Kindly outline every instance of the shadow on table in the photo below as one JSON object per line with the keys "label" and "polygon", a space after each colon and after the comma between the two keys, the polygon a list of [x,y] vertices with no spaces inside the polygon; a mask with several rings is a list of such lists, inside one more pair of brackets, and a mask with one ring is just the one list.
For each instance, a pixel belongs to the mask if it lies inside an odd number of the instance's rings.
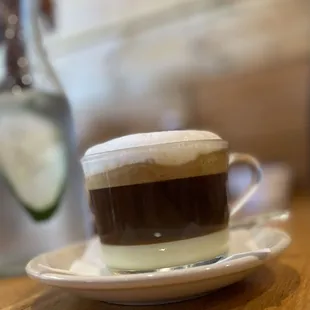
{"label": "shadow on table", "polygon": [[300,278],[298,274],[294,269],[287,265],[279,263],[273,263],[272,268],[264,267],[260,268],[245,280],[207,295],[203,297],[187,301],[177,303],[155,306],[126,306],[122,307],[101,302],[88,300],[79,298],[59,290],[50,290],[37,299],[32,306],[31,310],[113,310],[122,308],[130,310],[137,309],[145,310],[160,309],[174,310],[191,309],[200,310],[204,309],[213,310],[223,310],[250,309],[262,310],[271,307],[279,306],[288,296],[293,295],[300,283]]}

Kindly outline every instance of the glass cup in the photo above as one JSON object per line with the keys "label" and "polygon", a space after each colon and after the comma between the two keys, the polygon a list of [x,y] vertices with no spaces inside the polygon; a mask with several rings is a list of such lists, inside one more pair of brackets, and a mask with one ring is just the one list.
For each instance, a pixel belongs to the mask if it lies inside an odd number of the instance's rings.
{"label": "glass cup", "polygon": [[[101,241],[103,259],[110,270],[116,273],[132,273],[181,268],[214,262],[225,256],[228,250],[229,232],[229,219],[239,211],[255,191],[261,179],[261,167],[256,159],[246,154],[235,153],[229,154],[228,143],[215,134],[204,131],[174,131],[131,135],[112,140],[88,150],[82,160],[86,184],[89,194],[91,208],[94,214],[98,233]],[[228,205],[226,185],[229,167],[235,163],[248,165],[252,172],[252,180],[242,196]]]}

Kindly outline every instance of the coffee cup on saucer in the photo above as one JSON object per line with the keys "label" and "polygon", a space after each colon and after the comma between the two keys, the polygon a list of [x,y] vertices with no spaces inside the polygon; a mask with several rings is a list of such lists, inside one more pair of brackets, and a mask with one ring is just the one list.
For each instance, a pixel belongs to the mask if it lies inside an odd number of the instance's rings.
{"label": "coffee cup on saucer", "polygon": [[[255,191],[261,179],[261,167],[257,160],[249,155],[238,153],[229,153],[228,143],[213,132],[193,130],[182,130],[135,134],[117,138],[90,148],[82,159],[86,187],[89,193],[91,208],[94,214],[98,234],[101,242],[102,258],[109,269],[116,273],[137,273],[161,270],[167,270],[190,267],[196,264],[208,264],[225,257],[228,249],[229,233],[229,220],[240,210]],[[252,172],[252,181],[241,197],[235,201],[228,203],[226,186],[228,170],[232,164],[247,164]]]}

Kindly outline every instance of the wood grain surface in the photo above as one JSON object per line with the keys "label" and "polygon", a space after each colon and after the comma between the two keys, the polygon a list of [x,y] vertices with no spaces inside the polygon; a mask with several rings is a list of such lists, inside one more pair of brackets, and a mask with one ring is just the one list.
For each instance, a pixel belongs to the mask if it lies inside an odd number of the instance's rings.
{"label": "wood grain surface", "polygon": [[262,267],[245,280],[203,297],[189,301],[159,306],[123,307],[79,298],[63,291],[44,287],[25,277],[0,280],[0,310],[7,310],[112,310],[124,308],[129,310],[136,309],[146,310],[155,309],[179,310],[184,309],[207,310],[223,310],[240,309],[249,310],[266,309],[299,310],[310,309],[310,197],[300,196],[293,201],[291,218],[285,223],[277,223],[276,225],[282,227],[291,234],[293,241],[291,245],[279,259],[270,263],[266,266]]}

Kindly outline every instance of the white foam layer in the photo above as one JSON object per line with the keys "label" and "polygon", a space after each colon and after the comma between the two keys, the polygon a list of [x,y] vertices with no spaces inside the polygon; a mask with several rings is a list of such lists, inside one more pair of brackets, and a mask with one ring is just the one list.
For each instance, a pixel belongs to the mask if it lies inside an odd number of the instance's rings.
{"label": "white foam layer", "polygon": [[168,267],[183,265],[206,260],[211,260],[218,256],[225,254],[228,250],[229,232],[227,229],[204,236],[185,240],[148,245],[130,246],[120,246],[102,245],[102,252],[103,260],[109,268],[119,270],[150,270]]}
{"label": "white foam layer", "polygon": [[141,133],[129,135],[113,139],[101,144],[96,145],[90,148],[86,151],[85,156],[96,154],[104,152],[120,150],[137,147],[152,146],[162,144],[178,142],[194,141],[209,140],[215,140],[222,139],[217,135],[209,131],[189,130],[181,130],[179,131],[167,131],[159,132]]}
{"label": "white foam layer", "polygon": [[[86,176],[102,173],[127,165],[139,163],[152,162],[163,165],[179,165],[184,164],[193,160],[202,154],[207,154],[219,150],[223,148],[222,139],[217,135],[209,131],[187,130],[181,131],[168,131],[162,132],[142,133],[125,136],[108,141],[104,143],[93,146],[85,152],[84,160],[91,155],[105,153],[102,160],[98,159],[94,159],[89,162],[83,162],[84,171]],[[221,143],[214,143],[215,140],[219,140]],[[175,143],[170,145],[169,143]]]}

